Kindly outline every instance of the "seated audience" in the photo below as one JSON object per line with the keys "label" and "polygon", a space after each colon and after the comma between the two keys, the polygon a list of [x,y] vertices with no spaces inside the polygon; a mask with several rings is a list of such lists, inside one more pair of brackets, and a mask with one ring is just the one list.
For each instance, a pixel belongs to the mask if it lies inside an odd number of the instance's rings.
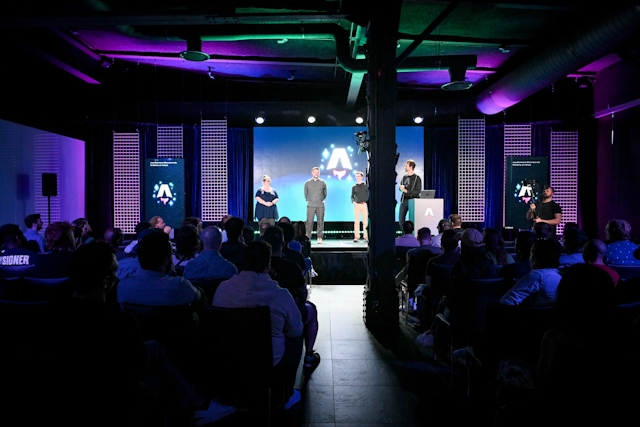
{"label": "seated audience", "polygon": [[26,240],[22,232],[17,224],[5,224],[0,227],[0,266],[10,266],[35,265],[39,253],[25,248]]}
{"label": "seated audience", "polygon": [[555,227],[543,222],[538,222],[533,225],[532,230],[538,239],[544,239],[555,238]]}
{"label": "seated audience", "polygon": [[436,247],[441,248],[441,244],[442,234],[447,230],[451,229],[451,222],[447,219],[441,219],[438,224],[437,227],[438,234],[432,237],[431,241],[431,245]]}
{"label": "seated audience", "polygon": [[462,220],[460,215],[458,214],[450,214],[449,216],[449,220],[451,224],[451,228],[454,232],[458,233],[462,233],[465,229],[462,229]]}
{"label": "seated audience", "polygon": [[142,221],[136,225],[134,230],[136,234],[136,238],[132,241],[125,247],[124,252],[128,254],[132,253],[139,240],[140,233],[145,230],[151,228],[151,224],[147,221]]}
{"label": "seated audience", "polygon": [[[24,235],[27,241],[32,241],[36,243],[40,253],[44,253],[46,244],[45,239],[39,232],[42,229],[43,225],[40,214],[33,214],[26,216],[24,221],[27,228]],[[37,251],[34,247],[27,247],[29,249]]]}
{"label": "seated audience", "polygon": [[455,288],[455,281],[459,280],[491,278],[496,276],[495,264],[491,260],[487,254],[487,250],[481,232],[472,228],[467,228],[461,233],[457,233],[454,237],[462,243],[459,261],[455,265],[452,272],[453,285]]}
{"label": "seated audience", "polygon": [[182,221],[181,226],[182,227],[186,225],[192,225],[196,228],[198,236],[202,233],[203,229],[203,224],[201,219],[197,217],[187,217]]}
{"label": "seated audience", "polygon": [[506,288],[505,291],[511,288],[515,279],[519,279],[531,271],[530,256],[532,245],[539,239],[532,231],[524,230],[517,233],[515,241],[515,247],[516,255],[514,263],[505,265],[500,269],[499,276],[504,278]]}
{"label": "seated audience", "polygon": [[405,279],[408,290],[411,296],[419,284],[425,284],[425,274],[428,261],[438,255],[442,254],[441,248],[432,246],[431,243],[432,236],[429,228],[423,226],[418,232],[417,236],[420,246],[409,250],[406,255],[406,265],[396,276],[396,284]]}
{"label": "seated audience", "polygon": [[640,260],[634,257],[634,252],[638,249],[638,245],[634,244],[630,239],[631,233],[631,226],[627,221],[615,219],[608,222],[605,228],[606,236],[607,248],[605,256],[605,263],[608,265],[640,265]]}
{"label": "seated audience", "polygon": [[140,268],[135,275],[126,277],[119,282],[117,292],[117,301],[121,304],[132,304],[150,306],[176,306],[190,304],[201,304],[205,298],[202,292],[183,277],[169,275],[172,270],[172,247],[167,234],[156,230],[152,230],[143,236],[137,246],[137,251]]}
{"label": "seated audience", "polygon": [[219,222],[219,227],[222,233],[222,243],[226,242],[228,239],[226,229],[226,224],[229,219],[233,218],[234,217],[230,214],[225,214],[221,219],[220,224]]}
{"label": "seated audience", "polygon": [[516,262],[511,255],[505,251],[505,243],[501,235],[497,229],[486,227],[483,232],[483,239],[487,251],[487,255],[496,266],[502,266]]}
{"label": "seated audience", "polygon": [[221,283],[214,296],[212,305],[222,307],[252,307],[266,305],[270,307],[273,359],[273,365],[282,369],[285,383],[285,397],[288,401],[284,409],[288,409],[302,399],[299,390],[294,390],[296,375],[302,354],[302,343],[303,325],[300,312],[290,292],[286,289],[281,288],[275,280],[271,279],[269,275],[271,259],[271,247],[266,241],[254,241],[247,246],[246,253],[247,268],[231,278]]}
{"label": "seated audience", "polygon": [[245,244],[246,245],[247,245],[253,241],[254,241],[255,235],[255,230],[250,226],[245,226],[242,231],[242,237]]}
{"label": "seated audience", "polygon": [[510,290],[501,297],[500,301],[502,304],[513,305],[525,304],[531,306],[548,306],[553,304],[555,300],[556,289],[561,278],[560,273],[558,270],[560,254],[560,246],[558,242],[553,239],[547,239],[543,240],[539,240],[532,245],[530,259],[532,271],[523,276]]}
{"label": "seated audience", "polygon": [[170,234],[172,228],[165,223],[163,219],[159,216],[153,216],[149,221],[151,228],[163,230],[166,234]]}
{"label": "seated audience", "polygon": [[562,240],[563,248],[560,258],[560,267],[565,268],[577,263],[584,263],[582,252],[584,246],[588,239],[585,233],[581,229],[574,227],[570,227],[567,231],[566,227],[563,232],[563,236]]}
{"label": "seated audience", "polygon": [[75,241],[73,233],[73,226],[68,222],[54,222],[48,226],[45,232],[45,239],[50,252],[40,255],[37,260],[36,265],[32,273],[32,277],[43,278],[56,278],[69,277],[69,266],[75,245]]}
{"label": "seated audience", "polygon": [[76,248],[83,244],[92,242],[96,240],[91,236],[92,229],[87,219],[85,218],[78,218],[71,223],[79,231],[80,237],[76,241]]}
{"label": "seated audience", "polygon": [[202,231],[201,238],[204,249],[197,258],[194,259],[186,265],[183,275],[186,279],[201,280],[227,279],[238,273],[237,267],[220,254],[220,250],[222,243],[222,231],[216,226],[209,226]]}
{"label": "seated audience", "polygon": [[294,227],[291,223],[279,223],[278,225],[282,230],[285,242],[285,245],[282,249],[282,254],[283,258],[291,261],[297,264],[303,272],[307,270],[307,266],[305,261],[305,257],[301,254],[301,245],[300,250],[294,249],[291,246],[292,243],[299,243],[294,241],[295,232]]}
{"label": "seated audience", "polygon": [[221,245],[220,254],[226,259],[235,265],[238,271],[244,270],[245,264],[245,255],[246,245],[242,236],[242,234],[244,227],[244,222],[241,218],[233,217],[227,221],[225,226],[227,233],[228,240]]}
{"label": "seated audience", "polygon": [[416,247],[420,246],[420,244],[415,236],[413,235],[414,231],[414,225],[412,221],[405,221],[403,224],[403,234],[395,239],[395,244],[396,248],[399,247],[408,247],[406,248]]}
{"label": "seated audience", "polygon": [[198,257],[201,246],[200,237],[196,227],[190,224],[188,224],[181,227],[175,240],[176,250],[172,257],[172,263],[177,268],[184,268],[189,262]]}
{"label": "seated audience", "polygon": [[306,258],[310,257],[311,242],[308,236],[306,236],[306,224],[302,221],[297,221],[293,224],[295,233],[294,236],[294,240],[299,243],[301,247],[301,251],[304,257]]}
{"label": "seated audience", "polygon": [[112,252],[116,255],[116,259],[119,261],[129,256],[129,255],[119,248],[123,244],[124,234],[121,228],[109,227],[105,232],[103,237],[105,242],[111,248]]}
{"label": "seated audience", "polygon": [[585,263],[595,266],[605,271],[612,279],[616,288],[621,276],[612,268],[603,263],[606,251],[606,245],[603,241],[596,239],[588,240],[584,246],[581,254]]}
{"label": "seated audience", "polygon": [[[68,426],[127,426],[150,425],[150,413],[161,407],[186,414],[197,427],[216,421],[234,412],[236,408],[200,397],[172,364],[163,350],[156,341],[143,342],[138,323],[132,315],[109,307],[105,303],[105,296],[115,284],[117,263],[110,247],[101,241],[80,246],[73,254],[70,267],[70,281],[73,288],[73,296],[50,306],[47,322],[38,326],[42,341],[37,341],[39,363],[19,362],[12,364],[12,372],[16,374],[17,385],[11,389],[12,408],[20,418],[31,411],[27,425],[58,424]],[[32,411],[33,400],[41,393],[46,393],[47,398],[40,402],[38,411]]]}

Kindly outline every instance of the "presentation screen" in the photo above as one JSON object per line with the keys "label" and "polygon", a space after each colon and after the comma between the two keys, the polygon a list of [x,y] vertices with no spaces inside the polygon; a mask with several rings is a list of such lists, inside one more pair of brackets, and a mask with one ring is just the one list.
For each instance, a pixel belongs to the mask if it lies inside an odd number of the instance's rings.
{"label": "presentation screen", "polygon": [[[255,208],[255,194],[262,185],[262,178],[264,174],[271,177],[271,187],[279,194],[278,210],[279,216],[287,216],[293,221],[306,220],[306,202],[304,196],[304,184],[311,176],[311,170],[315,165],[321,169],[320,177],[327,182],[327,198],[325,202],[325,221],[353,221],[353,208],[350,197],[352,187],[355,183],[355,171],[361,171],[366,174],[367,164],[367,155],[363,152],[358,155],[358,145],[355,133],[365,131],[366,127],[254,127],[254,163],[253,204]],[[399,159],[395,169],[398,174],[397,182],[404,174],[404,164],[408,158],[417,162],[416,171],[424,181],[424,139],[422,127],[398,127],[396,131]],[[397,201],[400,197],[400,191],[395,191]],[[396,204],[396,219],[398,209]]]}
{"label": "presentation screen", "polygon": [[144,200],[144,217],[147,221],[154,216],[161,216],[165,223],[173,228],[179,227],[185,217],[185,189],[184,166],[184,159],[178,158],[174,159],[170,158],[155,158],[151,159],[145,159]]}
{"label": "presentation screen", "polygon": [[529,208],[529,203],[538,203],[540,197],[542,193],[542,186],[549,183],[549,162],[547,157],[533,157],[527,156],[521,157],[509,156],[506,158],[505,203],[505,227],[512,227],[515,229],[527,229],[532,227],[532,221],[526,218],[526,213]]}

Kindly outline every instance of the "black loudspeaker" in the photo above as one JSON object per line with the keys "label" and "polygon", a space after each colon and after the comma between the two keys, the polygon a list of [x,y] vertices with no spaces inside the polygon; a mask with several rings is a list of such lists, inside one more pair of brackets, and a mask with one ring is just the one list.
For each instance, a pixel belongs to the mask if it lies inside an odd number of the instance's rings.
{"label": "black loudspeaker", "polygon": [[57,196],[57,174],[51,173],[42,173],[42,196]]}

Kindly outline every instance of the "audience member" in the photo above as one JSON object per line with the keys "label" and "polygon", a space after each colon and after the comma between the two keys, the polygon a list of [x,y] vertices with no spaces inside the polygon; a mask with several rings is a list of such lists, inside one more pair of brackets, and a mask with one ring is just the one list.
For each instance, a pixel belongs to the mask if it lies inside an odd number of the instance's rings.
{"label": "audience member", "polygon": [[226,259],[235,265],[238,271],[245,269],[245,257],[246,245],[242,236],[242,234],[244,227],[244,220],[240,218],[234,217],[227,221],[225,226],[226,228],[228,240],[221,245],[220,254]]}
{"label": "audience member", "polygon": [[447,230],[451,229],[451,222],[447,219],[441,219],[438,224],[437,227],[438,234],[431,239],[431,244],[436,247],[441,248],[441,245],[442,233]]}
{"label": "audience member", "polygon": [[302,221],[297,221],[293,224],[295,233],[294,236],[294,240],[300,244],[302,249],[301,252],[305,258],[309,258],[310,256],[311,243],[309,238],[306,234],[306,224]]}
{"label": "audience member", "polygon": [[414,231],[414,225],[412,221],[404,221],[402,228],[403,230],[403,234],[395,239],[395,244],[396,248],[399,247],[416,247],[420,246],[420,244],[415,236],[413,235]]}
{"label": "audience member", "polygon": [[178,230],[178,234],[175,240],[175,252],[172,256],[172,262],[176,270],[183,269],[189,262],[198,257],[201,247],[200,235],[199,234],[196,227],[190,224],[186,224]]}
{"label": "audience member", "polygon": [[222,243],[222,231],[216,226],[209,226],[204,229],[201,238],[204,248],[200,255],[186,265],[183,275],[186,279],[201,280],[227,279],[238,273],[237,267],[220,254],[220,250]]}
{"label": "audience member", "polygon": [[171,230],[171,227],[166,224],[163,219],[159,216],[153,216],[149,221],[151,228],[163,230],[166,234],[170,234]]}
{"label": "audience member", "polygon": [[305,258],[302,254],[302,248],[300,245],[297,249],[293,249],[291,246],[293,243],[300,244],[294,240],[295,232],[294,226],[290,223],[279,223],[279,227],[282,229],[285,245],[282,249],[282,256],[286,259],[291,261],[295,263],[300,267],[303,272],[307,270],[307,264],[306,266]]}
{"label": "audience member", "polygon": [[538,239],[532,231],[524,230],[517,233],[515,241],[515,247],[516,255],[514,263],[505,265],[500,269],[499,276],[504,278],[504,282],[506,287],[505,292],[512,287],[516,280],[521,278],[531,271],[530,256],[532,246]]}
{"label": "audience member", "polygon": [[204,294],[199,289],[194,287],[187,279],[169,274],[172,270],[172,247],[167,234],[156,231],[142,232],[142,237],[137,246],[137,251],[140,268],[135,275],[123,278],[118,285],[117,294],[117,301],[121,304],[133,304],[149,306],[176,306],[190,304],[202,304],[205,298]]}
{"label": "audience member", "polygon": [[533,225],[532,230],[538,239],[544,239],[555,238],[554,232],[555,228],[548,224],[542,222],[538,222]]}
{"label": "audience member", "polygon": [[87,219],[85,218],[78,218],[72,222],[72,225],[79,231],[80,237],[79,239],[76,239],[76,248],[83,244],[88,243],[95,241],[95,240],[91,235],[92,229]]}
{"label": "audience member", "polygon": [[269,275],[271,259],[271,247],[266,241],[254,241],[247,246],[246,253],[247,268],[231,278],[221,283],[214,296],[213,302],[214,306],[235,308],[240,307],[252,307],[265,305],[269,306],[271,314],[272,347],[273,353],[273,364],[282,370],[285,384],[285,395],[288,400],[284,409],[288,409],[294,404],[301,400],[300,391],[294,389],[296,374],[301,359],[303,340],[303,325],[300,312],[290,292],[286,289],[281,288],[276,281],[271,279]]}
{"label": "audience member", "polygon": [[411,297],[419,284],[424,284],[425,280],[425,274],[428,261],[435,256],[442,254],[441,248],[431,245],[431,232],[429,228],[423,226],[418,232],[417,236],[420,246],[410,249],[406,255],[406,265],[396,276],[396,284],[403,280],[406,280],[407,288]]}
{"label": "audience member", "polygon": [[606,265],[640,265],[640,260],[634,257],[634,253],[639,246],[630,241],[631,231],[631,225],[625,220],[614,219],[609,221],[605,227],[607,247],[605,258]]}
{"label": "audience member", "polygon": [[497,229],[486,227],[483,232],[483,241],[487,250],[487,255],[496,266],[503,266],[507,264],[511,264],[515,262],[514,258],[505,250],[505,243],[501,235]]}
{"label": "audience member", "polygon": [[580,228],[571,227],[568,229],[564,228],[562,241],[563,245],[563,249],[559,260],[561,269],[577,263],[584,263],[582,252],[584,246],[588,239],[585,233]]}
{"label": "audience member", "polygon": [[151,226],[150,222],[146,221],[141,221],[143,222],[140,222],[136,225],[134,230],[136,234],[136,239],[133,240],[125,247],[124,252],[128,254],[132,253],[139,240],[140,233],[145,230],[151,228]]}
{"label": "audience member", "polygon": [[203,229],[203,225],[202,220],[198,217],[187,217],[182,221],[181,226],[182,227],[186,225],[192,225],[197,228],[196,229],[199,236],[202,233]]}
{"label": "audience member", "polygon": [[37,252],[24,248],[26,240],[22,232],[17,224],[5,224],[0,227],[0,245],[2,250],[0,253],[0,266],[10,266],[35,265],[38,254]]}
{"label": "audience member", "polygon": [[460,215],[458,214],[450,214],[449,216],[449,220],[451,224],[451,229],[457,233],[461,233],[465,230],[462,227],[462,220]]}
{"label": "audience member", "polygon": [[31,276],[38,278],[56,278],[69,277],[69,266],[75,245],[75,240],[73,234],[73,226],[68,222],[54,222],[48,226],[45,232],[45,240],[50,252],[39,256]]}
{"label": "audience member", "polygon": [[278,222],[279,224],[284,223],[291,223],[291,221],[287,216],[283,216],[279,218]]}
{"label": "audience member", "polygon": [[455,287],[455,281],[459,280],[491,278],[496,276],[495,264],[491,260],[487,254],[487,250],[481,232],[472,228],[467,228],[461,233],[456,233],[455,238],[462,242],[461,251],[459,260],[454,267],[452,273],[452,278],[454,281],[453,287]]}
{"label": "audience member", "polygon": [[555,300],[556,289],[561,278],[560,273],[558,270],[560,254],[560,244],[553,239],[543,239],[534,243],[531,249],[530,261],[532,270],[524,276],[506,293],[501,297],[500,303],[510,305],[517,305],[526,304],[530,306],[548,306],[553,304]]}
{"label": "audience member", "polygon": [[585,263],[595,266],[605,271],[612,279],[615,287],[617,287],[620,277],[619,273],[612,268],[603,263],[606,251],[606,244],[602,241],[597,239],[593,239],[586,242],[582,250],[581,254]]}
{"label": "audience member", "polygon": [[123,244],[124,234],[121,228],[110,227],[105,231],[104,236],[104,240],[111,249],[118,261],[128,257],[129,255],[119,248]]}
{"label": "audience member", "polygon": [[226,229],[226,225],[227,221],[233,217],[231,214],[227,214],[222,217],[219,226],[220,230],[221,228],[222,238],[222,243],[226,242],[228,239]]}
{"label": "audience member", "polygon": [[247,245],[252,242],[254,241],[255,235],[255,230],[250,226],[245,226],[242,231],[242,235],[244,243]]}
{"label": "audience member", "polygon": [[[42,229],[43,225],[40,214],[31,214],[26,217],[24,221],[27,228],[24,234],[25,238],[29,241],[34,241],[37,243],[40,253],[44,253],[46,243],[44,237],[38,233]],[[36,249],[30,247],[27,249]]]}

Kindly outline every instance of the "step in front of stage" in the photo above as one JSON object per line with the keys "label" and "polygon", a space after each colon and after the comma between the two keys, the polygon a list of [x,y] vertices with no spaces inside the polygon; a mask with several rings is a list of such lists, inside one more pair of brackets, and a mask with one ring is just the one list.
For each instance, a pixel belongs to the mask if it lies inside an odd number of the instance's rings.
{"label": "step in front of stage", "polygon": [[365,285],[367,277],[367,264],[368,244],[361,239],[357,243],[350,239],[324,239],[320,245],[314,238],[311,242],[311,257],[314,269],[319,275],[311,280],[313,284],[322,285]]}

